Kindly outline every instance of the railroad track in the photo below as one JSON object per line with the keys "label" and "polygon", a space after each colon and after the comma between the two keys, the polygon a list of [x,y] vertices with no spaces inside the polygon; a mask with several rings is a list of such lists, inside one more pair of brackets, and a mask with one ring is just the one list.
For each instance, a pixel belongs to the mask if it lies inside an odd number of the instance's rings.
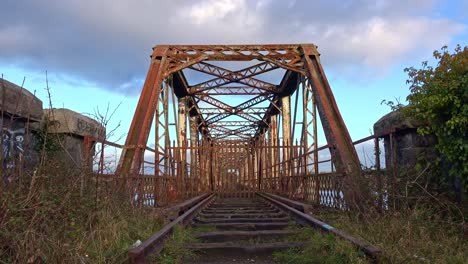
{"label": "railroad track", "polygon": [[260,197],[254,198],[235,198],[215,199],[207,208],[203,209],[193,221],[192,226],[194,230],[210,228],[215,231],[195,232],[194,235],[200,242],[187,245],[186,248],[196,252],[198,256],[196,260],[186,263],[240,263],[252,260],[256,262],[270,262],[267,256],[276,251],[294,248],[301,248],[307,244],[298,241],[292,242],[291,238],[300,234],[299,227],[291,217],[286,213],[275,207]]}
{"label": "railroad track", "polygon": [[354,244],[373,259],[377,258],[380,253],[379,249],[365,242],[344,233],[314,218],[305,212],[311,209],[308,205],[271,194],[263,193],[257,193],[254,198],[219,198],[212,194],[201,195],[175,207],[178,212],[178,217],[138,247],[129,251],[130,263],[146,263],[146,256],[150,254],[157,254],[163,249],[164,241],[173,231],[176,225],[190,226],[198,242],[185,245],[186,249],[196,252],[198,258],[184,261],[191,264],[205,263],[252,263],[272,263],[271,255],[274,251],[305,247],[308,242],[299,240],[302,226],[311,226],[324,232],[330,232]]}

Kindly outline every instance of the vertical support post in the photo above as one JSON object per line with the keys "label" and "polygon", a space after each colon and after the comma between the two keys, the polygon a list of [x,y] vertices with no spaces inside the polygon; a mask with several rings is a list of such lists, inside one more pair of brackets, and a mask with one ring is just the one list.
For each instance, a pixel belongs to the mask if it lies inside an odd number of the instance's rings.
{"label": "vertical support post", "polygon": [[263,171],[262,176],[260,179],[259,186],[260,184],[260,191],[264,191],[265,187],[266,187],[265,180],[266,179],[267,179],[269,175],[272,175],[269,172],[270,167],[268,163],[269,155],[268,150],[268,144],[267,131],[265,130],[263,134],[262,142],[263,148]]}
{"label": "vertical support post", "polygon": [[158,101],[166,65],[166,59],[165,55],[168,49],[168,46],[158,46],[153,50],[152,59],[140,97],[129,131],[125,144],[127,146],[132,146],[132,148],[124,148],[120,159],[117,174],[123,175],[125,179],[131,174],[137,175],[140,169],[143,158],[144,152],[146,146],[150,131],[156,106]]}
{"label": "vertical support post", "polygon": [[375,148],[375,162],[377,182],[378,201],[377,206],[378,204],[378,210],[382,212],[383,206],[383,196],[382,183],[382,179],[380,163],[380,152],[379,139],[377,136],[374,140]]}
{"label": "vertical support post", "polygon": [[210,185],[210,189],[213,193],[216,189],[215,188],[215,182],[213,170],[214,158],[214,150],[213,145],[211,142],[207,142],[207,147],[209,144],[209,159],[207,164],[209,172],[209,179]]}
{"label": "vertical support post", "polygon": [[[173,89],[172,88],[167,80],[166,82],[164,92],[162,93],[164,114],[164,124],[163,124],[165,132],[164,139],[164,173],[161,175],[156,175],[159,183],[157,192],[161,197],[155,197],[155,199],[161,199],[164,193],[167,197],[167,191],[169,184],[171,173],[171,167],[172,163],[171,159],[172,157],[170,148],[171,146],[170,142],[169,125],[169,89]],[[156,200],[155,205],[156,207]],[[172,78],[169,79],[172,80]]]}
{"label": "vertical support post", "polygon": [[197,183],[196,185],[198,166],[199,166],[198,161],[197,152],[198,130],[198,120],[197,116],[190,116],[189,122],[190,130],[190,179],[193,185],[193,189],[195,193],[196,192],[195,187],[196,189]]}
{"label": "vertical support post", "polygon": [[[311,197],[316,204],[319,204],[320,180],[318,176],[318,168],[317,133],[317,117],[315,95],[311,91],[310,84],[304,79],[302,83],[303,91],[303,135],[304,153],[306,153],[303,159],[304,161],[304,168],[308,186],[306,196],[309,197],[309,190],[313,196]],[[310,175],[309,167],[309,164],[313,164],[313,169],[314,175]],[[311,155],[310,152],[314,152]]]}
{"label": "vertical support post", "polygon": [[175,155],[175,165],[177,166],[174,175],[175,181],[174,185],[175,193],[177,196],[181,194],[180,193],[182,189],[182,182],[181,175],[182,175],[181,171],[180,152],[180,147],[176,146],[176,144],[174,140],[173,142],[173,147]]}
{"label": "vertical support post", "polygon": [[272,182],[273,172],[272,155],[272,151],[271,136],[272,138],[271,132],[271,128],[269,127],[267,131],[267,137],[265,141],[266,151],[266,168],[267,166],[266,179],[265,177],[266,183],[264,180],[264,186],[266,186],[262,189],[268,192],[272,192]]}
{"label": "vertical support post", "polygon": [[218,193],[221,193],[220,177],[221,171],[220,173],[219,155],[221,150],[220,149],[218,146],[218,144],[213,143],[213,160],[212,165],[213,173],[213,177],[215,181],[215,188]]}
{"label": "vertical support post", "polygon": [[[255,163],[254,158],[255,148],[254,150],[253,141],[249,150],[248,157],[248,163],[247,161],[248,167],[248,171],[247,184],[248,192],[250,193],[251,186],[251,180],[253,176],[254,172],[254,169],[253,164]],[[249,197],[250,195],[249,193]]]}
{"label": "vertical support post", "polygon": [[398,177],[399,171],[398,167],[397,154],[397,142],[396,138],[395,133],[393,130],[389,135],[390,139],[391,159],[392,163],[391,174],[391,200],[393,205],[393,209],[396,210],[397,206],[399,205],[397,197],[397,188],[396,181]]}
{"label": "vertical support post", "polygon": [[186,103],[186,97],[179,97],[178,100],[178,129],[177,133],[178,143],[179,152],[178,152],[180,164],[180,170],[179,168],[180,178],[179,176],[181,187],[180,192],[187,192],[185,183],[186,179],[187,159],[186,143],[187,141],[187,117],[186,112],[187,114]]}
{"label": "vertical support post", "polygon": [[291,117],[290,100],[290,96],[285,96],[281,98],[282,102],[282,116],[283,122],[282,121],[283,142],[283,168],[284,166],[283,173],[282,188],[281,192],[285,192],[288,187],[286,182],[288,182],[291,176],[290,169],[290,148],[292,139],[291,138]]}
{"label": "vertical support post", "polygon": [[203,192],[206,192],[212,190],[211,188],[210,177],[210,172],[208,166],[210,162],[211,149],[209,147],[208,142],[205,137],[201,137],[201,144],[202,148],[198,150],[199,152],[199,156],[203,158],[203,162],[201,168],[200,167],[199,177],[203,179],[201,183],[201,188]]}
{"label": "vertical support post", "polygon": [[259,171],[259,152],[258,145],[259,143],[257,139],[254,144],[255,148],[253,153],[254,157],[254,168],[253,166],[254,173],[252,179],[252,188],[255,189],[256,189],[256,184]]}
{"label": "vertical support post", "polygon": [[[314,94],[312,94],[312,107],[313,125],[312,123],[313,131],[313,153],[314,171],[315,177],[319,174],[318,152],[317,130],[317,110],[316,99]],[[320,178],[316,177],[315,186],[315,201],[317,205],[320,205],[320,193],[321,185]]]}
{"label": "vertical support post", "polygon": [[313,118],[314,116],[313,125],[313,150],[314,172],[317,176],[319,172],[318,153],[318,148],[317,129],[317,107],[316,103],[315,96],[312,96],[313,100]]}
{"label": "vertical support post", "polygon": [[244,148],[246,158],[245,159],[244,178],[243,180],[244,184],[244,189],[245,189],[244,193],[244,197],[247,198],[248,198],[248,180],[249,172],[250,153],[250,149],[247,144],[245,150]]}
{"label": "vertical support post", "polygon": [[261,184],[262,178],[264,171],[265,168],[264,163],[264,151],[265,153],[264,144],[264,134],[262,133],[259,137],[258,141],[259,145],[259,154],[258,152],[259,160],[259,169],[257,183],[257,191],[260,191],[261,189]]}
{"label": "vertical support post", "polygon": [[320,116],[327,141],[330,147],[332,156],[338,171],[344,173],[344,194],[348,207],[356,209],[363,209],[365,206],[365,202],[369,201],[369,191],[367,183],[362,175],[360,164],[357,154],[348,131],[339,111],[329,84],[324,72],[321,66],[318,53],[315,46],[311,45],[302,45],[305,65],[309,79],[312,85],[312,93],[316,96],[318,111]]}
{"label": "vertical support post", "polygon": [[309,91],[306,86],[305,78],[303,75],[302,80],[303,113],[302,130],[302,140],[304,155],[302,158],[303,166],[304,190],[304,200],[309,200],[309,191],[311,180],[312,175],[308,176],[308,165],[310,158],[310,154],[308,154],[309,150],[309,134],[308,111],[308,104],[309,100],[308,99]]}
{"label": "vertical support post", "polygon": [[[156,106],[155,117],[155,122],[154,126],[155,130],[155,141],[154,166],[153,197],[153,206],[156,207],[156,200],[158,192],[158,182],[160,174],[160,170],[159,161],[160,157],[159,150],[159,143],[160,135],[159,137],[160,131],[160,118],[161,114],[159,101]],[[161,91],[161,97],[163,97],[163,95],[164,91]]]}
{"label": "vertical support post", "polygon": [[276,147],[278,139],[277,126],[277,115],[273,115],[272,117],[271,115],[270,126],[270,141],[271,153],[271,157],[270,157],[273,169],[273,172],[271,176],[272,180],[272,183],[275,189],[277,188],[277,182],[279,173],[277,167],[277,157],[276,159],[277,153],[277,149]]}

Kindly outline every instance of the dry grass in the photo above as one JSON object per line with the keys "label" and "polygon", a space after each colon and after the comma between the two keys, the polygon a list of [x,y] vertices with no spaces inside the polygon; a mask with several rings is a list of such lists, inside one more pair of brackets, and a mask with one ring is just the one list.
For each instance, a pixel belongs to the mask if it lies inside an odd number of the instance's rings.
{"label": "dry grass", "polygon": [[[33,138],[34,146],[29,146],[38,157],[34,164],[26,165],[21,155],[14,161],[15,167],[6,169],[4,165],[6,157],[0,154],[0,235],[0,263],[120,263],[127,262],[127,253],[133,243],[138,239],[143,241],[159,230],[164,223],[154,210],[134,207],[129,197],[122,197],[111,184],[98,182],[90,173],[90,168],[84,169],[69,160],[70,154],[65,150],[62,136],[47,133],[47,121],[32,134],[28,128],[27,136]],[[108,117],[107,113],[97,120],[105,126],[112,114]],[[49,94],[48,108],[53,109],[46,75],[46,89]],[[4,181],[8,178],[13,181]]]}
{"label": "dry grass", "polygon": [[60,177],[44,176],[36,180],[34,195],[30,195],[23,189],[17,188],[5,191],[0,199],[0,263],[83,263],[118,263],[125,262],[127,258],[127,251],[137,239],[145,240],[159,229],[163,223],[153,211],[133,207],[128,201],[115,196],[106,196],[102,195],[96,200],[95,190],[90,189],[81,197],[79,189],[73,182],[73,176],[67,180]]}
{"label": "dry grass", "polygon": [[381,214],[376,212],[363,216],[358,216],[351,214],[345,214],[328,209],[318,212],[314,215],[320,218],[337,228],[351,235],[360,237],[369,242],[381,248],[384,253],[382,260],[383,263],[465,263],[468,258],[468,244],[466,238],[466,226],[456,219],[450,219],[446,216],[441,216],[439,211],[426,207],[424,208],[415,208]]}

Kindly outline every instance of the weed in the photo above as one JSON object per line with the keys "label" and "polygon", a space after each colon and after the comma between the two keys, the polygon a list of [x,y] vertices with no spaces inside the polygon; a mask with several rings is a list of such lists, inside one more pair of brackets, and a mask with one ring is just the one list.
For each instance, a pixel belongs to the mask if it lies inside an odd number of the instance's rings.
{"label": "weed", "polygon": [[181,263],[182,260],[195,257],[195,253],[192,251],[185,248],[186,244],[197,242],[197,240],[193,234],[192,230],[184,228],[180,226],[175,226],[171,238],[166,241],[163,251],[159,255],[155,256],[150,256],[150,260],[156,261],[156,263],[168,264]]}
{"label": "weed", "polygon": [[111,197],[99,201],[97,206],[92,191],[81,196],[79,186],[73,185],[67,185],[68,180],[50,177],[37,180],[35,194],[28,197],[27,193],[11,190],[4,192],[0,199],[0,263],[56,262],[77,263],[84,257],[91,263],[111,263],[122,262],[127,259],[127,252],[130,247],[137,239],[144,240],[148,238],[159,229],[163,224],[153,212],[138,208],[134,208],[129,201],[124,201]]}
{"label": "weed", "polygon": [[[127,253],[131,245],[137,240],[144,240],[160,229],[163,224],[160,217],[152,211],[135,207],[130,199],[122,197],[121,193],[108,191],[115,190],[117,184],[93,177],[92,167],[80,166],[78,160],[69,160],[70,154],[64,146],[66,136],[49,133],[48,126],[54,124],[48,121],[37,128],[31,129],[34,133],[35,143],[33,150],[41,159],[33,164],[23,164],[22,156],[18,156],[15,167],[11,169],[11,180],[5,181],[5,170],[3,157],[0,153],[0,163],[4,166],[0,170],[0,237],[0,263],[121,263],[127,261]],[[53,110],[48,84],[46,89],[49,94],[49,108]]]}
{"label": "weed", "polygon": [[279,263],[309,264],[322,263],[367,263],[368,261],[362,252],[357,251],[349,242],[340,240],[330,234],[326,235],[311,228],[302,228],[300,233],[291,240],[296,241],[307,242],[307,246],[302,249],[291,249],[283,251],[278,251],[273,254],[274,260]]}
{"label": "weed", "polygon": [[383,262],[393,263],[465,263],[468,258],[468,253],[466,250],[468,244],[464,236],[464,225],[443,217],[426,207],[415,207],[415,208],[391,212],[386,212],[386,214],[372,213],[363,217],[352,214],[337,213],[332,210],[324,209],[316,215],[337,228],[353,236],[360,237],[383,250]]}

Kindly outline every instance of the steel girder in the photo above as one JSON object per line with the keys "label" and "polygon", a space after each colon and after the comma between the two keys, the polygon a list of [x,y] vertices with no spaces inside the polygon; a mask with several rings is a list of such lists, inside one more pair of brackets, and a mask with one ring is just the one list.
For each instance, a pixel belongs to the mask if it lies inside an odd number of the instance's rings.
{"label": "steel girder", "polygon": [[[188,97],[186,101],[189,105],[187,115],[197,116],[198,129],[203,138],[212,145],[225,140],[224,138],[235,136],[242,142],[247,142],[252,146],[259,137],[265,142],[264,136],[273,115],[281,114],[285,110],[283,104],[290,102],[283,98],[297,91],[299,76],[305,76],[310,82],[309,90],[313,95],[328,143],[337,169],[345,174],[350,184],[352,180],[360,177],[361,171],[358,158],[347,129],[340,114],[330,87],[319,60],[319,55],[314,44],[280,45],[162,45],[154,47],[149,69],[128,135],[118,168],[118,174],[137,174],[143,161],[143,156],[151,126],[161,92],[161,86],[165,80],[174,76],[175,82],[172,88],[178,97]],[[187,68],[215,77],[192,86],[187,84],[182,70]],[[252,61],[253,60],[261,62],[239,70],[231,70],[209,63],[209,61]],[[218,99],[212,96],[244,94],[255,95],[255,97],[235,106],[224,100]],[[259,76],[275,69],[284,69],[285,73],[281,84],[276,84],[263,80]],[[245,120],[242,127],[234,130],[223,128],[223,119],[236,115]],[[261,159],[267,154],[251,152],[259,166],[263,166]],[[203,108],[201,101],[217,108]],[[283,128],[283,133],[290,134],[291,127]],[[252,107],[267,102],[269,107]],[[347,196],[359,197],[357,193],[346,193]],[[256,163],[250,166],[245,172],[256,168]],[[309,127],[309,120],[305,120],[305,126]],[[220,159],[214,153],[212,159]]]}
{"label": "steel girder", "polygon": [[258,64],[238,71],[231,71],[227,69],[207,63],[200,62],[192,65],[188,68],[195,70],[215,76],[219,77],[217,78],[197,84],[191,87],[192,90],[197,91],[203,91],[232,83],[238,83],[243,84],[249,87],[272,92],[276,92],[276,87],[274,84],[253,78],[251,77],[279,68],[279,67],[274,64],[269,62],[263,63]]}

